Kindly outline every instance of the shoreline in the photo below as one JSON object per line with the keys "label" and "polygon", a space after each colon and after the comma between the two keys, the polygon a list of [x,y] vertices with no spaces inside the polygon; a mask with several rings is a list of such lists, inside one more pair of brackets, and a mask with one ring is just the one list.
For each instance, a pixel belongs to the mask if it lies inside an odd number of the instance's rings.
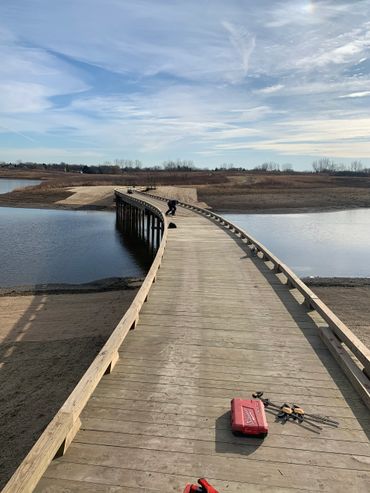
{"label": "shoreline", "polygon": [[82,205],[65,204],[49,203],[45,204],[41,203],[27,203],[23,204],[15,203],[0,203],[0,208],[11,208],[24,209],[59,210],[82,211],[90,211],[115,212],[114,206],[88,205],[90,204]]}
{"label": "shoreline", "polygon": [[[244,208],[222,208],[207,206],[202,206],[220,215],[227,214],[245,214],[262,215],[266,214],[270,215],[301,214],[330,213],[346,211],[351,211],[365,209],[370,209],[370,205],[354,206],[350,204],[346,206],[341,205],[335,206],[324,206],[288,207]],[[7,201],[3,201],[0,193],[0,208],[40,209],[82,211],[92,211],[115,212],[114,204],[110,205],[88,204],[59,203],[55,202],[43,202],[33,201],[21,203],[18,201],[12,202],[12,200]]]}
{"label": "shoreline", "polygon": [[113,277],[107,278],[99,279],[85,283],[50,283],[30,285],[12,286],[0,286],[0,297],[7,297],[28,296],[49,294],[47,295],[70,294],[99,293],[112,291],[131,290],[137,290],[141,285],[144,279],[141,277]]}
{"label": "shoreline", "polygon": [[345,287],[350,288],[357,287],[370,286],[370,278],[365,276],[363,277],[318,277],[304,277],[300,279],[308,286],[311,287]]}
{"label": "shoreline", "polygon": [[271,215],[294,214],[301,214],[324,213],[339,212],[348,210],[353,211],[353,210],[370,209],[370,206],[347,206],[349,207],[339,206],[326,207],[324,206],[319,206],[315,207],[304,207],[296,208],[292,207],[280,208],[252,209],[226,209],[208,208],[219,215],[228,214],[247,214],[260,215],[267,214]]}
{"label": "shoreline", "polygon": [[[125,290],[135,290],[140,287],[145,277],[111,277],[107,278],[98,279],[84,283],[43,283],[26,285],[8,286],[0,286],[0,297],[27,296],[49,294],[72,294],[95,293]],[[314,277],[303,277],[299,278],[309,287],[344,287],[349,288],[370,286],[370,277],[324,277],[316,276]]]}
{"label": "shoreline", "polygon": [[[69,193],[69,196],[64,200],[52,201],[53,195],[53,190],[49,190],[45,191],[44,196],[45,201],[40,201],[35,198],[28,197],[24,201],[22,196],[18,196],[21,191],[13,195],[14,191],[6,194],[0,194],[0,207],[5,208],[28,209],[40,209],[82,211],[99,211],[114,212],[113,190],[111,196],[113,200],[109,203],[101,204],[98,196],[96,200],[94,204],[94,197],[92,202],[81,203],[81,201],[73,202],[73,197],[76,193],[68,189],[72,187],[67,187],[64,189],[59,189],[59,192],[63,191],[65,195]],[[370,204],[358,205],[349,204],[331,205],[314,205],[300,206],[272,207],[268,205],[264,207],[251,207],[247,205],[244,207],[227,207],[223,206],[219,207],[215,202],[213,206],[202,203],[202,207],[221,215],[226,214],[277,214],[313,214],[335,212],[350,211],[364,209],[370,209]],[[94,188],[85,186],[79,188]],[[178,200],[185,202],[181,197]]]}

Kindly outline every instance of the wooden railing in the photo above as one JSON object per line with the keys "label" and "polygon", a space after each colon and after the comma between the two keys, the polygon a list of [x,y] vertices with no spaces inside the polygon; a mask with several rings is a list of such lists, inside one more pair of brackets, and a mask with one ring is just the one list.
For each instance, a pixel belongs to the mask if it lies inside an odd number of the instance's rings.
{"label": "wooden railing", "polygon": [[[139,313],[148,296],[152,284],[155,280],[164,252],[167,239],[167,230],[165,217],[159,209],[139,199],[130,196],[131,203],[135,203],[139,206],[149,207],[152,213],[156,215],[162,222],[164,226],[162,239],[159,248],[149,271],[143,283],[127,311],[105,344],[68,398],[54,417],[3,489],[1,493],[28,493],[32,492],[53,458],[63,454],[73,439],[81,424],[79,416],[99,382],[104,374],[111,372],[118,359],[118,351],[128,332],[136,326],[139,317]],[[123,197],[124,194],[117,193]]]}
{"label": "wooden railing", "polygon": [[[281,261],[261,243],[245,231],[221,216],[209,210],[178,201],[178,205],[194,211],[214,221],[227,228],[246,243],[276,274],[282,273],[284,277],[279,276],[281,282],[285,282],[289,289],[297,289],[303,297],[305,305],[311,310],[315,310],[326,323],[327,327],[317,326],[322,339],[366,405],[370,410],[370,351],[355,335],[303,281],[286,265]],[[168,198],[161,197],[143,192],[137,192],[166,202]]]}

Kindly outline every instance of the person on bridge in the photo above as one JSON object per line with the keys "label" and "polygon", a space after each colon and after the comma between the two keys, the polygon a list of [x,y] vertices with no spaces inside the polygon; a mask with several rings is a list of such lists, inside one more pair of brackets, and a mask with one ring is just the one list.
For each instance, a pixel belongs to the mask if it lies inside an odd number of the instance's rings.
{"label": "person on bridge", "polygon": [[177,200],[174,200],[172,199],[167,202],[168,208],[168,209],[165,214],[166,214],[166,216],[170,215],[174,216],[176,212],[176,210]]}

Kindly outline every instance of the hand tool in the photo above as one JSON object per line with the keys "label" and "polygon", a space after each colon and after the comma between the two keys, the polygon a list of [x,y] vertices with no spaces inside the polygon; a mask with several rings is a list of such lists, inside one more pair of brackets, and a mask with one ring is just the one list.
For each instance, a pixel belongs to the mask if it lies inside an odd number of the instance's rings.
{"label": "hand tool", "polygon": [[296,414],[294,410],[289,404],[285,403],[280,407],[280,411],[276,416],[284,422],[289,421],[287,420],[291,419],[300,423],[304,421],[311,426],[321,431],[322,429],[321,427],[314,423],[309,419],[305,418],[304,414]]}
{"label": "hand tool", "polygon": [[198,485],[196,484],[188,484],[185,489],[183,493],[218,493],[218,491],[210,485],[206,479],[202,478],[198,479]]}
{"label": "hand tool", "polygon": [[337,427],[339,426],[339,422],[334,420],[327,416],[323,416],[309,413],[306,413],[301,407],[294,404],[292,405],[294,412],[294,413],[308,417],[313,420],[319,421],[329,425]]}
{"label": "hand tool", "polygon": [[300,420],[298,421],[303,421],[303,419],[308,422],[314,426],[311,422],[314,421],[331,426],[335,427],[339,426],[339,422],[332,419],[327,416],[323,416],[319,415],[306,413],[303,408],[299,406],[294,404],[291,406],[285,403],[281,407],[267,399],[262,397],[264,393],[262,391],[258,391],[251,395],[255,398],[259,398],[264,403],[265,407],[269,406],[280,411],[282,419],[284,416],[285,422],[288,418],[289,420],[288,416],[293,416],[291,417]]}

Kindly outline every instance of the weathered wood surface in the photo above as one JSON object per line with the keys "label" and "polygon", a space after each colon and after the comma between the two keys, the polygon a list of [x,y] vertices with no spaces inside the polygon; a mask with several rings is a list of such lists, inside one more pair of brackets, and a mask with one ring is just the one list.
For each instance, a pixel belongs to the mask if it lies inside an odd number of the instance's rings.
{"label": "weathered wood surface", "polygon": [[[370,492],[369,412],[319,336],[317,328],[304,307],[296,302],[286,286],[282,285],[261,260],[251,255],[242,241],[208,220],[187,210],[179,209],[176,219],[177,229],[168,230],[167,248],[159,271],[135,330],[130,332],[120,350],[120,357],[112,373],[102,379],[81,415],[82,427],[64,456],[52,462],[36,489],[37,492],[182,492],[185,484],[203,476],[208,477],[220,492],[283,492],[299,491]],[[229,424],[230,398],[238,396],[249,397],[254,390],[264,390],[267,396],[280,403],[287,401],[300,404],[310,411],[337,417],[342,425],[337,429],[326,427],[319,435],[294,423],[279,424],[268,414],[270,432],[265,441],[232,436]]]}

